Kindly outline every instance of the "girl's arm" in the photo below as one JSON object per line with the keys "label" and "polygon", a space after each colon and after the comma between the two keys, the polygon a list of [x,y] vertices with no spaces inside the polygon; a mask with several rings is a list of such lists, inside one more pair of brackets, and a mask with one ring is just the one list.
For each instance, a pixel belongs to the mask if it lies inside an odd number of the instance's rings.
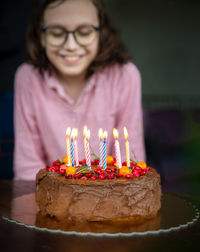
{"label": "girl's arm", "polygon": [[37,125],[36,116],[34,113],[34,104],[32,94],[32,88],[35,88],[31,84],[31,80],[30,73],[26,71],[27,69],[26,67],[22,67],[18,69],[15,78],[15,90],[14,113],[14,121],[15,137],[14,160],[14,172],[15,176],[14,179],[19,180],[34,180],[36,174],[39,168],[45,168],[45,159],[44,152],[40,138],[39,129]]}

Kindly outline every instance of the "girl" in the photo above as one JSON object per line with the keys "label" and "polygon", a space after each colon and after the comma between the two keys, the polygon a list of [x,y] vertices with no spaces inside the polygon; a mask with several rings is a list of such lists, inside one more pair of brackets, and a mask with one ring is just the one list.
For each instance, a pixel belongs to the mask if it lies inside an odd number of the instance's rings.
{"label": "girl", "polygon": [[15,140],[14,165],[15,179],[33,180],[38,170],[51,163],[57,158],[61,158],[66,155],[66,148],[65,135],[67,127],[78,128],[79,132],[78,141],[80,159],[84,158],[82,129],[86,125],[91,130],[90,144],[95,153],[99,154],[99,145],[98,132],[100,127],[108,132],[107,145],[107,155],[114,155],[114,140],[112,135],[113,127],[118,129],[122,155],[122,160],[125,160],[125,143],[123,133],[123,126],[127,127],[129,135],[130,148],[141,161],[145,159],[142,124],[141,91],[141,82],[139,70],[129,61],[129,57],[121,43],[118,34],[112,25],[106,13],[102,0],[34,0],[33,11],[27,31],[27,62],[20,66],[16,73],[15,80]]}

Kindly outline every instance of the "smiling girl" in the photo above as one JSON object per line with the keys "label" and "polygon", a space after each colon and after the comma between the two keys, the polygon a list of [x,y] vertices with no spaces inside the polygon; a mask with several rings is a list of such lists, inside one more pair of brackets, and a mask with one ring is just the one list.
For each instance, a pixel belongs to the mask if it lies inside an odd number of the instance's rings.
{"label": "smiling girl", "polygon": [[145,156],[143,136],[141,96],[141,80],[139,71],[134,64],[129,61],[130,59],[120,40],[118,33],[112,25],[105,10],[102,0],[33,0],[32,15],[27,30],[27,62],[20,66],[16,72],[15,81],[15,141],[14,164],[15,179],[34,180],[36,172],[50,163],[57,158],[61,158],[66,154],[65,137],[66,127],[79,128],[78,142],[80,159],[84,158],[82,131],[85,124],[91,131],[90,143],[93,149],[97,154],[99,149],[98,132],[100,127],[108,131],[107,148],[107,155],[114,155],[114,144],[112,134],[113,128],[117,128],[120,134],[119,139],[121,143],[122,159],[125,160],[123,129],[124,125],[128,128],[130,145],[139,160],[144,160]]}

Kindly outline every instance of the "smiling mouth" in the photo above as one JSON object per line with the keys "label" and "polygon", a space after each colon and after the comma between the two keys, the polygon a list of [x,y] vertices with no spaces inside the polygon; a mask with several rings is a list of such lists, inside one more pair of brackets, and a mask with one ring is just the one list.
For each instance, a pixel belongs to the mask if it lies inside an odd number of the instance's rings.
{"label": "smiling mouth", "polygon": [[61,54],[61,57],[65,63],[69,65],[73,65],[79,63],[82,58],[82,56],[62,56]]}

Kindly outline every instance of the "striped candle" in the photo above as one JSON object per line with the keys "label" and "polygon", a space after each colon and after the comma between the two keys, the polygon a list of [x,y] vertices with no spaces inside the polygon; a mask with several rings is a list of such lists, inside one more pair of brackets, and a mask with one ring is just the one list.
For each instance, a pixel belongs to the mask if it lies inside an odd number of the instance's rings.
{"label": "striped candle", "polygon": [[86,139],[86,161],[87,165],[89,168],[90,170],[91,168],[91,158],[90,153],[89,142],[90,134],[90,130],[87,130]]}
{"label": "striped candle", "polygon": [[119,142],[116,138],[115,142],[116,156],[116,163],[117,163],[119,170],[122,166],[121,162],[121,158],[120,147]]}
{"label": "striped candle", "polygon": [[71,149],[71,158],[72,166],[75,166],[74,157],[74,147],[73,140],[73,136],[71,136],[71,147],[70,145]]}
{"label": "striped candle", "polygon": [[115,150],[116,162],[119,169],[122,167],[121,160],[121,156],[119,143],[118,138],[118,131],[115,129],[113,129],[113,135],[115,139]]}
{"label": "striped candle", "polygon": [[106,144],[107,134],[108,136],[107,131],[104,131],[103,139],[104,137],[103,146],[103,165],[104,171],[107,167],[107,159],[106,161],[107,155],[106,148]]}
{"label": "striped candle", "polygon": [[103,132],[102,128],[99,129],[99,133],[100,145],[99,144],[100,152],[100,162],[99,164],[102,168],[103,164],[103,145],[104,147],[103,138]]}

